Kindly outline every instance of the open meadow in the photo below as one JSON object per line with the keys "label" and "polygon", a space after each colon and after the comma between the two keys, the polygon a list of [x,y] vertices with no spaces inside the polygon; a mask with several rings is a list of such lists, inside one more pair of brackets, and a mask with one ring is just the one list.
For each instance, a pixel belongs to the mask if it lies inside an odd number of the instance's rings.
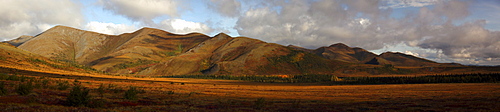
{"label": "open meadow", "polygon": [[[5,94],[0,96],[0,105],[1,111],[109,111],[496,111],[500,110],[499,102],[500,98],[500,83],[447,83],[425,84],[392,84],[370,85],[326,85],[318,83],[265,83],[230,80],[177,78],[131,78],[125,77],[101,78],[82,76],[77,77],[65,75],[47,74],[25,71],[17,71],[18,75],[10,74],[1,74],[0,81]],[[83,87],[79,93],[85,95],[77,100],[85,102],[75,102],[68,97],[74,97],[76,86]],[[22,91],[21,85],[30,85],[26,89],[30,90],[25,95]]]}

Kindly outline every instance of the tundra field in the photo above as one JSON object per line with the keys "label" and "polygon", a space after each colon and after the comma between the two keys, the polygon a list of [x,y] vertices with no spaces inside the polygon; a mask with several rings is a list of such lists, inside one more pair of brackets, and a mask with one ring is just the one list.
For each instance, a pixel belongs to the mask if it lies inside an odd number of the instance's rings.
{"label": "tundra field", "polygon": [[[0,111],[496,111],[500,110],[500,84],[496,83],[445,83],[423,84],[391,84],[369,85],[327,85],[320,83],[266,83],[231,80],[176,78],[139,78],[111,76],[107,77],[74,76],[24,71],[16,71],[16,73],[3,69],[0,79],[1,89],[5,90],[0,97]],[[84,96],[77,100],[82,102],[72,102],[76,89],[80,85],[87,89],[83,89],[75,96]],[[26,94],[21,95],[23,89],[29,90]]]}

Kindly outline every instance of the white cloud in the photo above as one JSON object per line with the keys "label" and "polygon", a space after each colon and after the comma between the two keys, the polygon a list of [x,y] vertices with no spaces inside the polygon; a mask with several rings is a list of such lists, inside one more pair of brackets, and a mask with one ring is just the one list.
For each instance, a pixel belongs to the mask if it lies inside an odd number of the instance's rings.
{"label": "white cloud", "polygon": [[405,51],[404,54],[406,54],[416,56],[418,57],[419,55],[420,54],[409,51]]}
{"label": "white cloud", "polygon": [[397,8],[414,7],[422,7],[426,6],[433,5],[437,2],[439,1],[437,0],[383,0],[383,2],[385,2],[387,6],[383,6],[380,8]]}
{"label": "white cloud", "polygon": [[234,17],[239,16],[241,8],[241,3],[239,1],[235,0],[211,0],[212,4],[208,4],[209,8],[213,9],[221,14],[221,15],[230,17]]}
{"label": "white cloud", "polygon": [[109,10],[116,14],[125,16],[133,20],[140,21],[149,21],[157,17],[164,16],[169,16],[173,17],[178,16],[178,12],[177,7],[179,5],[177,1],[173,0],[99,0],[99,4],[103,6],[105,10]]}
{"label": "white cloud", "polygon": [[[213,31],[209,26],[203,23],[188,21],[181,19],[174,18],[180,16],[178,13],[180,8],[184,8],[180,1],[174,0],[100,0],[98,4],[102,5],[105,10],[109,10],[118,15],[122,15],[142,25],[150,27],[154,27],[158,28],[174,33],[189,33],[196,32],[205,33],[209,33]],[[164,19],[160,17],[168,17],[171,19],[166,19],[159,22],[152,21],[160,19],[158,20]]]}
{"label": "white cloud", "polygon": [[188,33],[197,32],[207,34],[212,32],[214,30],[205,24],[197,22],[193,22],[180,19],[167,19],[169,20],[164,20],[159,23],[160,27],[170,32],[175,33],[187,34]]}
{"label": "white cloud", "polygon": [[9,40],[18,37],[22,35],[35,35],[55,25],[63,25],[75,27],[79,27],[84,22],[83,17],[81,13],[81,6],[71,0],[46,0],[42,1],[38,0],[33,1],[31,0],[0,0],[0,15],[3,15],[0,18],[0,38]]}
{"label": "white cloud", "polygon": [[92,31],[100,33],[112,35],[116,35],[124,33],[136,31],[134,30],[138,29],[134,26],[132,26],[124,24],[105,23],[95,21],[94,21],[87,23],[87,25],[85,27],[86,30]]}

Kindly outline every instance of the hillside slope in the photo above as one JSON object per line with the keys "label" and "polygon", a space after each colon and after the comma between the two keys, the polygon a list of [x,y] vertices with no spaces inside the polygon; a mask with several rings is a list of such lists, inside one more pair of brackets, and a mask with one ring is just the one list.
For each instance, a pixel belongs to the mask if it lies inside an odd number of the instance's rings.
{"label": "hillside slope", "polygon": [[335,64],[342,64],[334,61],[327,60],[306,52],[291,49],[281,45],[269,43],[254,39],[243,37],[238,37],[234,38],[222,33],[221,33],[208,40],[201,43],[195,47],[180,55],[170,58],[170,60],[163,62],[139,73],[139,75],[171,75],[194,74],[221,74],[244,75],[262,75],[285,74],[326,73],[331,73],[333,69],[338,65]]}
{"label": "hillside slope", "polygon": [[[44,57],[40,55],[36,54],[20,49],[16,48],[9,44],[0,42],[0,67],[5,68],[23,70],[35,71],[39,72],[50,73],[70,73],[74,74],[85,73],[93,73],[98,72],[91,68],[84,66],[76,64],[64,62],[59,61]],[[11,72],[13,71],[8,71]]]}
{"label": "hillside slope", "polygon": [[70,63],[76,63],[88,66],[101,71],[116,74],[132,74],[150,76],[198,74],[221,74],[244,75],[268,75],[291,74],[332,74],[334,71],[346,66],[355,66],[367,64],[375,65],[379,66],[389,64],[396,66],[452,66],[452,64],[443,64],[417,57],[400,53],[385,53],[377,55],[361,48],[353,48],[341,43],[334,44],[327,47],[323,47],[313,50],[291,45],[285,46],[245,37],[231,37],[223,33],[221,33],[213,37],[198,33],[192,33],[184,35],[173,34],[162,30],[151,28],[143,28],[134,32],[117,35],[107,35],[64,26],[56,26],[34,37],[24,36],[16,40],[8,42],[14,45],[19,45],[18,48],[45,57]]}
{"label": "hillside slope", "polygon": [[378,55],[375,54],[360,48],[353,48],[347,46],[347,45],[340,43],[336,43],[338,44],[334,44],[328,47],[321,47],[313,51],[315,54],[331,60],[336,60],[354,63],[366,63]]}
{"label": "hillside slope", "polygon": [[127,33],[119,35],[108,35],[96,33],[63,26],[57,26],[48,30],[28,41],[20,45],[18,48],[50,58],[52,58],[69,62],[75,62],[81,64],[90,66],[98,70],[106,71],[112,73],[130,73],[134,71],[129,68],[147,64],[152,64],[157,63],[166,57],[177,55],[183,52],[188,48],[192,47],[205,40],[208,39],[208,36],[196,33],[185,35],[178,35],[169,33],[161,30],[149,28],[144,28],[132,33]]}

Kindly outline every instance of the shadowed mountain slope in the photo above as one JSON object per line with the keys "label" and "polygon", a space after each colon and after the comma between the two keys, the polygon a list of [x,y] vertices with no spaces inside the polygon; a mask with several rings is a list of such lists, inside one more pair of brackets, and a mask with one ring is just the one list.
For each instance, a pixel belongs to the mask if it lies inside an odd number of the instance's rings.
{"label": "shadowed mountain slope", "polygon": [[162,30],[151,28],[143,28],[134,32],[117,35],[107,35],[94,32],[86,31],[64,26],[56,26],[34,37],[23,36],[16,40],[8,42],[13,45],[19,45],[18,48],[48,58],[86,65],[95,69],[110,73],[123,74],[132,74],[152,76],[196,74],[218,74],[251,75],[296,74],[331,74],[340,67],[347,65],[358,64],[371,64],[380,65],[391,64],[397,66],[430,66],[439,65],[439,63],[416,57],[399,53],[385,53],[377,55],[361,48],[353,48],[341,43],[334,44],[327,47],[323,47],[313,50],[291,45],[285,46],[245,37],[231,37],[223,33],[221,33],[213,37],[198,33],[193,33],[182,35],[170,33]]}
{"label": "shadowed mountain slope", "polygon": [[[381,54],[377,57],[380,58],[377,60],[379,64],[379,65],[390,64],[396,66],[436,66],[442,64],[440,63],[439,63],[425,59],[416,57],[414,56],[396,52],[397,53],[390,52],[386,52]],[[380,59],[384,59],[384,61],[380,61]],[[374,59],[376,59],[375,57]]]}
{"label": "shadowed mountain slope", "polygon": [[33,36],[30,36],[24,35],[22,36],[21,36],[17,38],[6,42],[7,43],[8,43],[16,47],[20,45],[33,38]]}
{"label": "shadowed mountain slope", "polygon": [[346,45],[341,43],[337,43],[337,44],[330,45],[329,47],[322,47],[317,49],[313,51],[316,55],[321,56],[327,59],[333,60],[337,60],[342,61],[353,63],[366,63],[378,55],[375,54],[360,48],[353,48],[349,47]]}

